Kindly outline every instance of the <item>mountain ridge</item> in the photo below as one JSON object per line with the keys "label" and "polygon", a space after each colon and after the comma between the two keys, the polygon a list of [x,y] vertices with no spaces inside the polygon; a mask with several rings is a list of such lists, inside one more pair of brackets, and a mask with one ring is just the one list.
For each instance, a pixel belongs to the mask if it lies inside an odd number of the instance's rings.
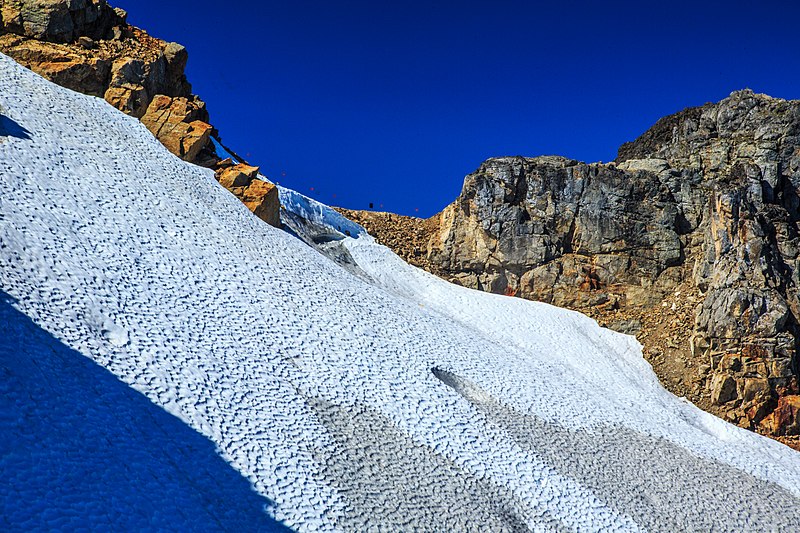
{"label": "mountain ridge", "polygon": [[[0,54],[0,100],[6,120],[29,134],[0,136],[0,289],[9,297],[0,308],[19,327],[0,337],[8,405],[0,424],[4,442],[16,452],[0,454],[0,473],[15,483],[0,486],[3,518],[12,529],[47,529],[76,523],[157,528],[177,524],[282,524],[300,531],[345,531],[371,528],[437,530],[562,530],[566,529],[657,530],[726,528],[751,530],[800,524],[800,456],[784,446],[727,424],[663,390],[633,338],[602,328],[584,315],[544,304],[486,294],[453,285],[409,265],[366,235],[347,237],[329,226],[327,236],[348,251],[362,275],[348,271],[292,235],[262,222],[216,182],[212,171],[187,163],[169,153],[142,124],[100,100],[56,86]],[[208,493],[215,503],[187,519],[169,513],[171,498],[135,515],[119,516],[127,509],[142,509],[141,500],[115,492],[109,505],[100,478],[107,460],[119,469],[119,448],[106,448],[102,435],[150,435],[147,419],[123,413],[146,411],[132,402],[140,392],[172,424],[184,424],[191,433],[162,431],[131,468],[135,491],[137,477],[181,476],[166,488],[185,491],[195,479],[207,484],[207,468],[226,476],[223,494],[202,486],[189,491],[176,513],[189,513]],[[43,381],[35,363],[58,363],[53,371],[71,394],[59,409],[66,434],[45,422],[60,399]],[[103,387],[79,386],[100,373],[118,394],[123,430],[81,416],[88,410],[115,419]],[[169,446],[188,459],[160,472],[161,446]],[[58,490],[81,496],[75,501],[25,497],[53,492],[53,479],[64,479]],[[301,215],[310,204],[284,193],[284,209]],[[72,428],[89,438],[78,454],[70,452]],[[315,205],[320,225],[336,219],[328,207]],[[80,356],[100,365],[87,377]],[[55,478],[48,465],[66,468],[67,475]],[[221,468],[216,453],[236,472]],[[224,500],[248,495],[236,506]],[[69,475],[79,466],[86,475]]]}

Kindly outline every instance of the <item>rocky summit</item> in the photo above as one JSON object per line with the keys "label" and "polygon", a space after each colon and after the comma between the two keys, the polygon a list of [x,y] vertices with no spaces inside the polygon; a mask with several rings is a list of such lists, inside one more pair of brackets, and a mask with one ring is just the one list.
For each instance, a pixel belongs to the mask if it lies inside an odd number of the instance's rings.
{"label": "rocky summit", "polygon": [[777,437],[800,434],[798,380],[800,250],[800,101],[785,101],[743,89],[720,102],[686,110],[662,119],[635,141],[622,145],[615,162],[588,164],[557,156],[491,158],[466,178],[459,198],[429,221],[406,220],[410,232],[430,227],[425,239],[403,240],[392,236],[398,232],[375,213],[349,213],[381,240],[399,249],[420,241],[415,250],[403,250],[408,260],[460,285],[581,310],[608,327],[637,335],[645,347],[645,354],[666,386],[674,392],[735,423]]}

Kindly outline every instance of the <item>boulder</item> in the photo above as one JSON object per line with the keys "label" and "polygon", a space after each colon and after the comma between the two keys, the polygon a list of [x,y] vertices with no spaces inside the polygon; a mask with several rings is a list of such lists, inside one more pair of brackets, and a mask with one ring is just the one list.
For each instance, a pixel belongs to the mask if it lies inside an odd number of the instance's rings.
{"label": "boulder", "polygon": [[188,59],[188,53],[185,47],[177,43],[172,42],[166,44],[162,52],[165,63],[163,80],[159,80],[161,85],[158,92],[172,96],[186,96],[191,94],[192,89],[185,75],[185,70]]}
{"label": "boulder", "polygon": [[800,395],[790,395],[781,397],[775,410],[766,417],[761,424],[761,428],[770,434],[777,435],[800,435]]}
{"label": "boulder", "polygon": [[244,190],[240,198],[243,203],[258,217],[269,224],[275,227],[280,227],[280,204],[277,186],[259,179],[253,179],[249,185]]}
{"label": "boulder", "polygon": [[164,95],[157,95],[152,101],[141,119],[142,123],[173,153],[187,161],[193,162],[200,152],[208,143],[213,129],[206,121],[208,117],[204,104],[200,100],[181,97],[172,98]]}
{"label": "boulder", "polygon": [[732,376],[724,374],[718,374],[714,376],[711,385],[711,400],[714,404],[719,405],[729,402],[737,398],[737,386],[736,381]]}
{"label": "boulder", "polygon": [[238,198],[257,216],[274,227],[280,227],[280,206],[277,187],[273,184],[257,178],[260,169],[243,163],[233,165],[229,160],[221,161],[215,175],[220,184],[230,191]]}
{"label": "boulder", "polygon": [[127,114],[140,118],[144,115],[151,101],[150,96],[145,86],[147,75],[147,69],[144,61],[131,58],[124,58],[113,61],[109,86],[104,95],[105,100],[118,109]]}
{"label": "boulder", "polygon": [[[186,161],[193,162],[196,160],[200,153],[209,143],[213,129],[211,125],[204,121],[196,120],[189,123],[186,133],[182,135],[180,142],[181,157]],[[166,141],[162,141],[166,145]]]}
{"label": "boulder", "polygon": [[230,166],[223,166],[216,174],[216,178],[225,188],[230,189],[248,186],[252,180],[256,178],[260,169],[243,163]]}
{"label": "boulder", "polygon": [[85,49],[90,50],[96,49],[98,47],[97,42],[89,37],[83,36],[77,39],[78,44]]}
{"label": "boulder", "polygon": [[771,395],[771,388],[768,380],[764,378],[744,378],[741,397],[744,405],[754,402],[760,403],[769,399]]}

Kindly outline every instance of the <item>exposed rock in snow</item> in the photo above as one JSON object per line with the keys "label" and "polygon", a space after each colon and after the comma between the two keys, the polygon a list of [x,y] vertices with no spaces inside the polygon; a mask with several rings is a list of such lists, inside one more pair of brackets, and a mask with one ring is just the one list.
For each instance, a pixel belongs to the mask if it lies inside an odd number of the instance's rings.
{"label": "exposed rock in snow", "polygon": [[280,227],[280,204],[277,186],[273,184],[258,178],[260,168],[241,163],[228,165],[224,160],[220,165],[215,175],[220,184],[231,192],[238,198],[258,217],[273,226]]}
{"label": "exposed rock in snow", "polygon": [[[204,103],[194,96],[184,73],[188,57],[186,49],[181,45],[158,40],[127,24],[124,11],[110,8],[104,0],[0,0],[0,50],[32,70],[61,85],[83,93],[101,97],[125,113],[140,119],[157,98],[158,118],[148,117],[149,127],[172,152],[187,160],[207,164],[213,159],[209,153],[200,158],[201,151],[209,151],[208,137],[211,131]],[[173,126],[165,129],[159,119],[168,108],[173,119]]]}
{"label": "exposed rock in snow", "polygon": [[157,95],[150,103],[146,111],[141,118],[142,123],[162,142],[169,151],[187,161],[195,161],[202,149],[206,147],[209,142],[212,128],[208,123],[208,115],[203,102],[198,99],[188,99],[184,97],[177,97],[173,98],[163,95]]}

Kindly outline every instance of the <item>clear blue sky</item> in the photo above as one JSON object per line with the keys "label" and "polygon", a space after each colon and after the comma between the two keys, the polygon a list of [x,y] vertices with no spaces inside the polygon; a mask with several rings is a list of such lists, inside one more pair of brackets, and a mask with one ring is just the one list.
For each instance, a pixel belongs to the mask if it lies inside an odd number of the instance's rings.
{"label": "clear blue sky", "polygon": [[559,154],[586,161],[612,160],[620,143],[632,140],[663,115],[727,96],[731,91],[746,87],[783,98],[800,98],[800,40],[796,37],[800,10],[796,2],[547,2],[441,2],[309,1],[109,0],[129,11],[129,21],[157,37],[183,43],[190,52],[188,75],[196,93],[204,99],[225,143],[259,166],[272,179],[329,204],[355,208],[369,207],[418,216],[430,216],[457,197],[464,177],[491,156]]}

